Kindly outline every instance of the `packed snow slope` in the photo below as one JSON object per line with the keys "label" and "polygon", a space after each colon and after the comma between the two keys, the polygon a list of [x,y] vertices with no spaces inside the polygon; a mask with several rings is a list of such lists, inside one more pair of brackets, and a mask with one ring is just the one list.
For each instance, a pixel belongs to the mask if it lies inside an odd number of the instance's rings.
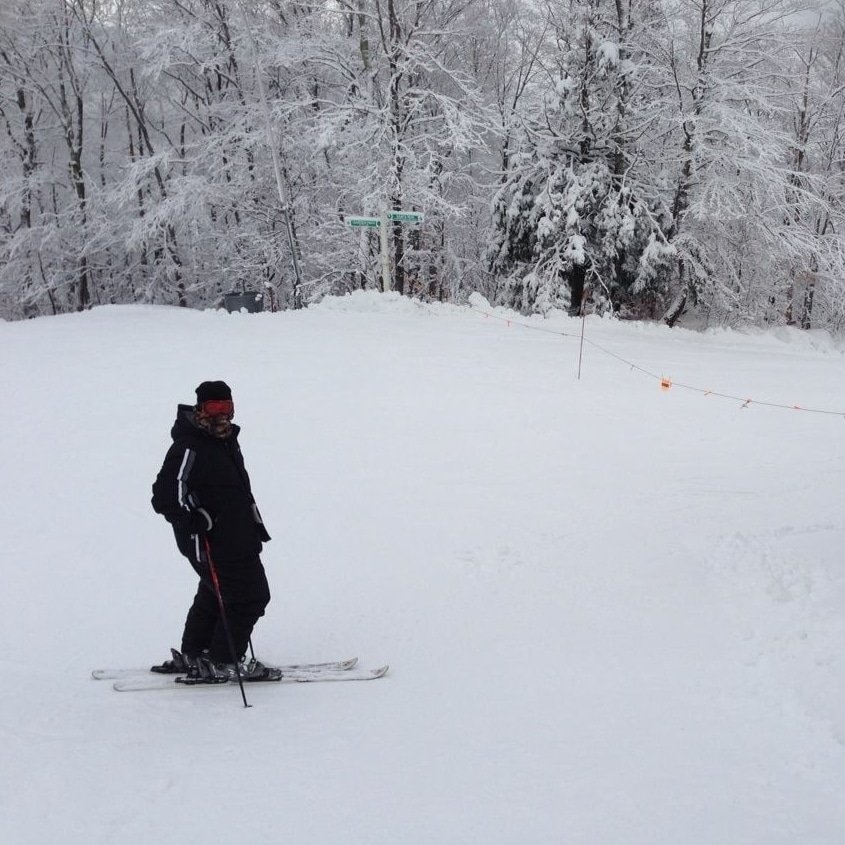
{"label": "packed snow slope", "polygon": [[[3,691],[0,697],[0,841],[14,845],[209,845],[213,843],[356,845],[843,845],[845,834],[845,360],[842,344],[817,333],[671,330],[588,318],[579,380],[580,321],[561,316],[534,320],[487,309],[426,306],[390,295],[359,294],[294,313],[247,315],[153,307],[106,307],[76,315],[0,325],[4,422],[0,632]],[[235,687],[120,694],[89,676],[96,666],[149,666],[177,646],[195,582],[164,521],[149,507],[150,487],[167,447],[175,409],[206,378],[232,384],[244,453],[272,540],[263,554],[275,597],[253,637],[260,658],[280,662],[358,657],[365,666],[392,665],[388,676],[372,683],[249,687],[246,710]]]}

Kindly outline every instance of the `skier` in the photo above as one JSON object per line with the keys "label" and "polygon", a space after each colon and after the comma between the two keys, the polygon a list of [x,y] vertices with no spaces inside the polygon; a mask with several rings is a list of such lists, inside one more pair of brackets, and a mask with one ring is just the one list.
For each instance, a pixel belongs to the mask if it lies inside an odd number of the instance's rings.
{"label": "skier", "polygon": [[[205,381],[196,388],[196,406],[179,404],[171,435],[173,440],[152,489],[152,508],[171,524],[179,551],[187,558],[201,580],[186,618],[180,651],[172,650],[172,659],[152,668],[153,672],[181,674],[211,683],[237,679],[239,672],[242,680],[268,680],[272,671],[256,660],[244,661],[252,631],[271,598],[261,555],[262,543],[270,540],[256,505],[238,441],[239,427],[232,423],[234,411],[231,389],[224,381]],[[216,572],[223,609],[222,613],[213,577]]]}

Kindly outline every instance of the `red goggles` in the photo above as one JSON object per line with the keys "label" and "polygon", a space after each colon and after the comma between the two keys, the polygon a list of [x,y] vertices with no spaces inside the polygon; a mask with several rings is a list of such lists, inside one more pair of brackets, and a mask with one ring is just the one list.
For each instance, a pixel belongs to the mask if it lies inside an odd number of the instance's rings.
{"label": "red goggles", "polygon": [[234,404],[232,400],[206,400],[201,404],[200,409],[202,413],[212,417],[223,416],[232,417],[234,414]]}

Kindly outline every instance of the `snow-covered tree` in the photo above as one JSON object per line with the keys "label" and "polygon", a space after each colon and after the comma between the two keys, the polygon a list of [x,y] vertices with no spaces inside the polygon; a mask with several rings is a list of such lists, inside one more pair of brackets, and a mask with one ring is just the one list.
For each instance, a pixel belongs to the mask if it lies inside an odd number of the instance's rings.
{"label": "snow-covered tree", "polygon": [[14,301],[13,309],[36,314],[44,304],[52,311],[87,308],[93,300],[96,257],[90,247],[92,222],[90,173],[96,170],[88,137],[99,110],[101,126],[105,125],[104,102],[95,94],[91,62],[87,59],[84,28],[77,26],[78,0],[31,4],[18,1],[3,6],[0,30],[0,114],[6,142],[2,149],[2,236],[0,240],[0,284],[6,297]]}
{"label": "snow-covered tree", "polygon": [[[662,234],[660,198],[652,187],[642,182],[637,142],[641,119],[636,113],[642,74],[647,73],[646,58],[636,54],[632,11],[640,9],[629,2],[609,3],[603,0],[568,5],[551,21],[558,45],[542,113],[523,120],[519,153],[513,157],[505,181],[494,199],[494,236],[489,254],[490,266],[505,277],[501,300],[522,309],[544,312],[553,306],[579,310],[585,295],[600,309],[622,310],[634,314],[650,311],[652,293],[664,287],[672,251]],[[637,29],[651,25],[647,19]]]}
{"label": "snow-covered tree", "polygon": [[759,305],[773,294],[759,295],[778,275],[775,267],[801,247],[788,228],[785,204],[788,193],[797,198],[787,127],[784,92],[789,73],[790,39],[787,35],[791,9],[784,1],[761,3],[756,0],[668,0],[664,4],[667,37],[657,58],[664,75],[653,91],[666,141],[662,151],[671,185],[671,222],[666,235],[678,252],[672,295],[663,319],[672,326],[691,303],[725,314],[744,309],[756,319],[764,317]]}

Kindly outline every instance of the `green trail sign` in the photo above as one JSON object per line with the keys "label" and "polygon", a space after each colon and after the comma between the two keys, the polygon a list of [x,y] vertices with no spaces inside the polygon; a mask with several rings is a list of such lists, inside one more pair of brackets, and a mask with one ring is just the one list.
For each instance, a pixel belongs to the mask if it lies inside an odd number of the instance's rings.
{"label": "green trail sign", "polygon": [[344,222],[351,227],[358,228],[380,228],[380,257],[382,272],[382,284],[384,292],[391,291],[388,221],[396,223],[422,223],[425,215],[421,212],[390,209],[383,212],[382,217],[376,217],[356,215],[344,217]]}
{"label": "green trail sign", "polygon": [[424,219],[424,215],[420,212],[395,210],[387,210],[387,218],[392,221],[412,223],[421,223]]}

